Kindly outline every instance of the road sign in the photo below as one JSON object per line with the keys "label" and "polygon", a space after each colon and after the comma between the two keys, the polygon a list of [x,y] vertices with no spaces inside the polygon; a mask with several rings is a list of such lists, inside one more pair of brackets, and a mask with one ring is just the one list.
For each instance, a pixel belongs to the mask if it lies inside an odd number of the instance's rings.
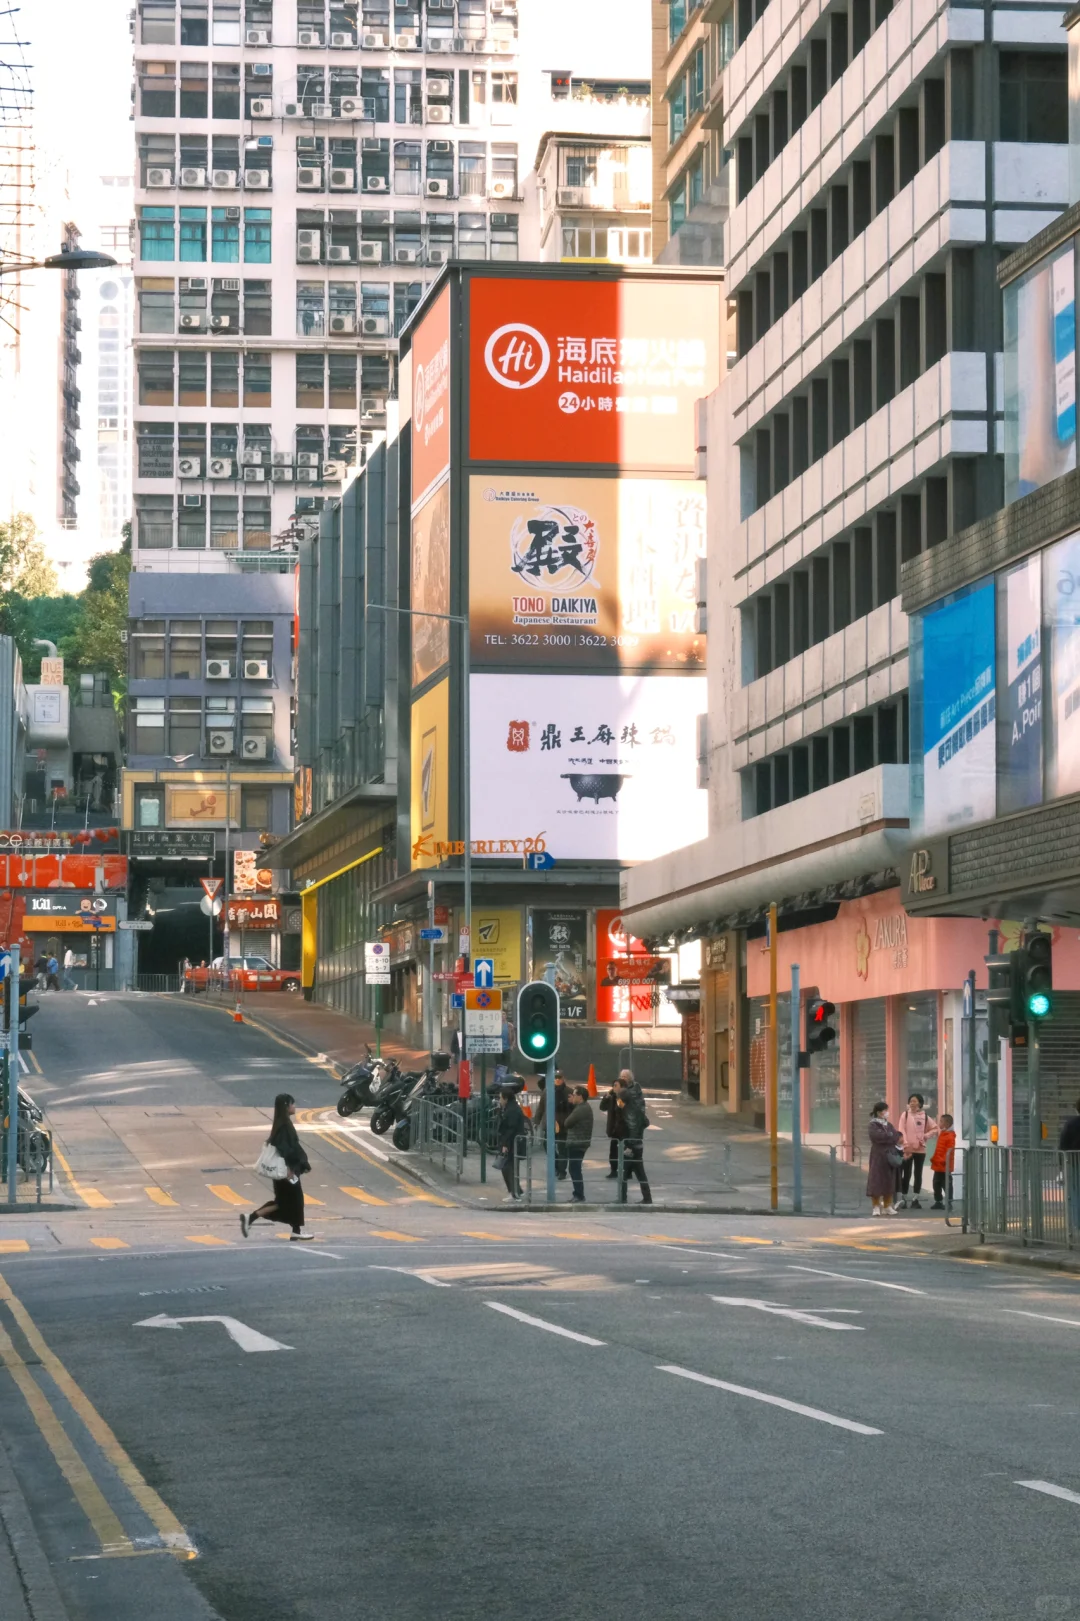
{"label": "road sign", "polygon": [[546,851],[534,851],[527,854],[525,863],[528,870],[539,871],[547,871],[554,867],[556,863],[555,857]]}
{"label": "road sign", "polygon": [[963,985],[962,1017],[966,1019],[972,1018],[974,987],[973,979],[969,976],[965,978]]}
{"label": "road sign", "polygon": [[485,1055],[500,1055],[505,1049],[501,1035],[497,1036],[475,1036],[467,1033],[467,1044],[470,1057],[475,1057]]}
{"label": "road sign", "polygon": [[199,903],[202,914],[208,917],[212,916],[216,917],[220,915],[225,905],[224,897],[220,895],[212,900],[205,894]]}
{"label": "road sign", "polygon": [[502,1012],[497,1010],[473,1009],[465,1006],[465,1033],[471,1043],[473,1035],[489,1037],[502,1037]]}
{"label": "road sign", "polygon": [[390,961],[390,948],[388,942],[381,941],[365,942],[365,979],[368,985],[391,984]]}
{"label": "road sign", "polygon": [[208,898],[212,901],[222,889],[224,883],[224,879],[219,877],[201,877],[200,884]]}
{"label": "road sign", "polygon": [[450,983],[456,984],[461,977],[456,970],[448,970],[444,971],[438,971],[432,976],[435,982]]}
{"label": "road sign", "polygon": [[451,994],[451,1005],[452,1009],[459,1010],[463,1009],[465,1004],[465,992],[455,992]]}
{"label": "road sign", "polygon": [[465,997],[465,1009],[488,1010],[501,1011],[503,1004],[502,1000],[503,994],[501,990],[495,989],[482,989],[474,987],[466,990]]}
{"label": "road sign", "polygon": [[448,940],[448,929],[444,926],[423,927],[419,932],[420,940],[439,943]]}
{"label": "road sign", "polygon": [[493,959],[485,958],[474,958],[473,979],[475,987],[479,989],[490,989],[494,983],[494,964]]}
{"label": "road sign", "polygon": [[0,957],[0,981],[6,979],[10,970],[11,964],[10,953],[4,952]]}
{"label": "road sign", "polygon": [[151,931],[154,926],[152,920],[133,919],[131,920],[120,920],[118,924],[118,928],[125,931],[138,932]]}

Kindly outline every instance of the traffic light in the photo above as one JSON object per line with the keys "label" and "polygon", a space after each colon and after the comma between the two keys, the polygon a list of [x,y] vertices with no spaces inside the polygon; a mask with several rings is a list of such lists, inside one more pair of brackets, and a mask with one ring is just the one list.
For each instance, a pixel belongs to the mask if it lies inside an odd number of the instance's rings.
{"label": "traffic light", "polygon": [[[28,1006],[26,999],[29,991],[35,988],[36,981],[33,975],[20,977],[18,992],[19,999],[18,1016],[19,1037],[18,1044],[20,1050],[30,1050],[32,1046],[32,1035],[24,1030],[25,1023],[39,1011],[38,1005]],[[5,990],[10,981],[10,977],[5,982]],[[6,1026],[10,1030],[10,1023]]]}
{"label": "traffic light", "polygon": [[522,987],[518,996],[517,1012],[518,1046],[526,1057],[538,1063],[544,1063],[553,1058],[558,1050],[560,1038],[559,999],[555,987],[543,981],[533,981]]}
{"label": "traffic light", "polygon": [[835,1014],[835,1004],[820,998],[810,999],[807,1008],[807,1051],[811,1053],[827,1051],[836,1040],[836,1030],[830,1022]]}
{"label": "traffic light", "polygon": [[987,1002],[990,1040],[995,1042],[1001,1039],[1008,1039],[1017,1020],[1023,1023],[1019,992],[1019,982],[1017,953],[1012,952],[985,956],[988,973]]}
{"label": "traffic light", "polygon": [[1049,933],[1039,930],[1025,931],[1022,944],[1023,958],[1023,992],[1026,1017],[1041,1020],[1051,1015],[1053,983],[1052,966],[1052,939]]}

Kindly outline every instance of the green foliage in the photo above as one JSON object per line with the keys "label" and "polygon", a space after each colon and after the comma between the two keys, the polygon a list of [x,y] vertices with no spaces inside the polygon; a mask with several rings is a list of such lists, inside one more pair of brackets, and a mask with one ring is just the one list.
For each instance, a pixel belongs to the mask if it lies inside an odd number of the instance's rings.
{"label": "green foliage", "polygon": [[96,555],[88,564],[88,585],[79,598],[81,611],[78,622],[60,648],[74,672],[108,673],[115,691],[126,672],[126,647],[120,638],[128,623],[128,578],[131,566],[130,552],[121,551]]}
{"label": "green foliage", "polygon": [[9,522],[0,522],[0,595],[5,599],[13,592],[29,598],[56,595],[58,588],[56,569],[48,558],[30,514],[18,513]]}

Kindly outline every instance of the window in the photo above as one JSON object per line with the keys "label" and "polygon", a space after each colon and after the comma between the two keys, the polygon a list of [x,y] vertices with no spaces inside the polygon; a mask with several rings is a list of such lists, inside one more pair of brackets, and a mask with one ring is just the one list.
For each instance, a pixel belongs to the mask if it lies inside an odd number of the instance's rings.
{"label": "window", "polygon": [[205,262],[207,255],[206,226],[206,208],[180,208],[180,248],[179,257],[182,262]]}
{"label": "window", "polygon": [[176,113],[176,88],[173,62],[143,62],[139,72],[141,116],[145,118],[173,118]]}
{"label": "window", "polygon": [[179,142],[180,168],[191,167],[206,170],[208,163],[208,144],[206,135],[196,135],[189,133],[182,133]]}
{"label": "window", "polygon": [[271,403],[271,357],[270,353],[254,352],[246,352],[244,362],[244,407],[269,407]]}
{"label": "window", "polygon": [[180,63],[180,86],[179,113],[181,118],[206,118],[208,109],[208,64],[204,63]]}
{"label": "window", "polygon": [[241,651],[245,675],[250,661],[265,662],[268,670],[272,671],[273,635],[273,622],[268,620],[243,621],[242,629]]}
{"label": "window", "polygon": [[689,64],[686,81],[687,87],[687,113],[689,118],[694,117],[703,108],[705,93],[705,53],[703,47],[699,47],[694,53]]}
{"label": "window", "polygon": [[207,402],[206,393],[207,352],[199,350],[181,350],[179,357],[179,404],[183,406],[205,406]]}
{"label": "window", "polygon": [[1000,108],[1001,140],[1017,142],[1067,143],[1068,139],[1067,53],[1062,50],[1053,52],[1001,51],[999,56]]}
{"label": "window", "polygon": [[145,44],[163,43],[168,44],[175,44],[175,0],[144,0],[141,7],[142,19],[141,42]]}
{"label": "window", "polygon": [[518,77],[517,72],[493,71],[491,75],[491,100],[493,105],[516,105],[518,100]]}
{"label": "window", "polygon": [[131,726],[129,734],[129,750],[137,755],[162,755],[165,751],[165,698],[133,698],[131,708]]}
{"label": "window", "polygon": [[[154,549],[171,548],[173,541],[173,497],[169,495],[156,495],[141,493],[134,495],[137,527],[137,544],[143,549]],[[140,456],[143,448],[140,441]],[[170,454],[170,473],[171,477],[171,458]]]}
{"label": "window", "polygon": [[210,548],[220,550],[237,550],[239,500],[234,496],[211,496],[210,505]]}
{"label": "window", "polygon": [[672,145],[679,139],[685,130],[687,117],[687,79],[685,73],[668,92],[669,110],[669,140]]}
{"label": "window", "polygon": [[175,355],[173,351],[140,350],[138,356],[139,403],[145,405],[172,406],[174,402],[175,372]]}
{"label": "window", "polygon": [[240,45],[240,0],[214,0],[213,9],[213,29],[212,44],[217,45]]}
{"label": "window", "polygon": [[314,456],[320,463],[324,458],[324,434],[321,426],[310,425],[302,425],[297,427],[295,435],[295,449],[297,456],[303,455]]}
{"label": "window", "polygon": [[244,531],[243,546],[244,550],[269,551],[271,542],[271,501],[267,498],[247,494],[244,503]]}
{"label": "window", "polygon": [[328,433],[328,460],[343,463],[348,466],[354,465],[356,460],[356,427],[331,426]]}
{"label": "window", "polygon": [[238,451],[238,429],[236,423],[212,423],[210,430],[210,456],[217,458],[226,458],[235,462]]}
{"label": "window", "polygon": [[271,300],[271,282],[263,280],[245,280],[243,284],[244,292],[244,333],[250,336],[270,336],[272,311]]}
{"label": "window", "polygon": [[244,743],[250,738],[262,738],[267,740],[267,757],[269,757],[273,738],[274,702],[272,698],[251,697],[241,699],[242,753]]}
{"label": "window", "polygon": [[143,620],[138,622],[131,635],[131,673],[133,679],[163,679],[165,675],[165,620]]}
{"label": "window", "polygon": [[240,119],[240,67],[236,64],[214,63],[213,68],[212,116],[216,119]]}
{"label": "window", "polygon": [[334,317],[351,318],[354,323],[357,315],[357,285],[353,283],[331,282],[329,288],[329,313],[331,320],[331,332],[335,332],[339,329],[333,325]]}
{"label": "window", "polygon": [[325,332],[325,287],[323,283],[299,282],[297,286],[297,312],[296,325],[297,335],[303,337],[323,336]]}
{"label": "window", "polygon": [[201,624],[199,620],[189,621],[176,620],[169,623],[169,675],[172,680],[200,680],[203,674]]}
{"label": "window", "polygon": [[[179,302],[181,322],[185,314],[197,314],[200,318],[200,326],[205,323],[207,303],[207,292],[202,278],[180,278]],[[203,285],[193,285],[193,281],[200,281]]]}
{"label": "window", "polygon": [[669,43],[674,44],[686,25],[687,13],[687,5],[686,0],[670,0],[669,9]]}
{"label": "window", "polygon": [[135,827],[141,829],[158,829],[164,827],[164,786],[135,785]]}
{"label": "window", "polygon": [[205,46],[209,44],[207,13],[208,9],[207,0],[181,0],[181,45]]}
{"label": "window", "polygon": [[330,408],[355,410],[357,405],[357,357],[355,353],[331,353],[327,356],[329,391],[329,404]]}
{"label": "window", "polygon": [[490,255],[493,260],[514,261],[518,260],[518,216],[513,214],[492,214],[490,221]]}
{"label": "window", "polygon": [[211,212],[211,228],[212,260],[217,262],[237,263],[240,257],[239,246],[240,229],[238,208],[214,208]]}
{"label": "window", "polygon": [[[174,429],[172,423],[138,423],[137,428],[139,478],[172,478],[174,470]],[[171,496],[169,500],[171,511]]]}
{"label": "window", "polygon": [[269,209],[249,208],[244,210],[245,241],[244,257],[247,263],[271,264],[271,213]]}
{"label": "window", "polygon": [[178,509],[178,549],[204,549],[206,545],[206,523],[207,517],[205,497],[196,497],[197,505],[182,499]]}
{"label": "window", "polygon": [[330,71],[330,102],[336,116],[340,114],[340,104],[343,97],[356,98],[359,93],[359,73],[355,67],[332,67]]}
{"label": "window", "polygon": [[175,259],[175,234],[174,209],[170,207],[144,206],[140,209],[140,257],[145,260],[171,261]]}
{"label": "window", "polygon": [[[176,139],[173,134],[142,131],[137,136],[140,183],[145,186],[149,183],[149,170],[160,168],[170,172],[174,171],[176,166]],[[187,161],[182,155],[181,164]]]}
{"label": "window", "polygon": [[324,409],[324,355],[298,353],[295,358],[296,368],[296,407],[306,409]]}
{"label": "window", "polygon": [[215,330],[232,333],[238,331],[240,323],[240,305],[239,282],[237,278],[215,278],[212,283],[210,311],[213,319],[217,324]]}
{"label": "window", "polygon": [[482,260],[486,259],[487,223],[484,214],[462,214],[458,217],[458,257],[469,260]]}
{"label": "window", "polygon": [[237,407],[239,403],[239,355],[236,351],[218,350],[212,352],[210,358],[211,386],[210,391],[210,404],[214,407]]}
{"label": "window", "polygon": [[171,695],[169,699],[168,716],[169,754],[181,762],[186,757],[201,753],[202,713],[201,698]]}
{"label": "window", "polygon": [[363,282],[361,286],[361,317],[389,318],[390,309],[389,302],[389,283]]}
{"label": "window", "polygon": [[326,97],[324,71],[323,67],[302,62],[297,67],[297,99],[303,107],[306,116],[312,117],[314,106],[325,103]]}
{"label": "window", "polygon": [[486,192],[486,149],[484,143],[468,142],[462,141],[459,145],[459,180],[458,189],[460,197],[471,196],[483,196]]}
{"label": "window", "polygon": [[492,147],[491,178],[494,195],[512,197],[517,195],[517,145],[495,143]]}
{"label": "window", "polygon": [[591,187],[597,185],[597,160],[595,154],[567,154],[565,158],[565,183],[568,187],[577,188]]}
{"label": "window", "polygon": [[396,69],[394,73],[394,122],[400,124],[419,124],[423,122],[423,109],[421,89],[421,72],[417,69]]}
{"label": "window", "polygon": [[271,819],[271,793],[269,788],[241,786],[241,830],[264,831],[269,830]]}
{"label": "window", "polygon": [[394,153],[394,191],[399,194],[412,195],[420,195],[420,142],[395,142]]}
{"label": "window", "polygon": [[360,78],[360,94],[363,100],[374,102],[374,121],[385,123],[390,120],[390,75],[388,69],[378,68],[362,68]]}
{"label": "window", "polygon": [[419,303],[423,291],[421,283],[399,283],[394,283],[394,335],[400,334],[406,322]]}
{"label": "window", "polygon": [[235,754],[236,700],[232,697],[207,697],[205,705],[205,722],[207,734],[205,753],[222,754],[220,746],[211,750],[210,733],[217,733],[219,744],[223,733],[228,746],[224,753]]}

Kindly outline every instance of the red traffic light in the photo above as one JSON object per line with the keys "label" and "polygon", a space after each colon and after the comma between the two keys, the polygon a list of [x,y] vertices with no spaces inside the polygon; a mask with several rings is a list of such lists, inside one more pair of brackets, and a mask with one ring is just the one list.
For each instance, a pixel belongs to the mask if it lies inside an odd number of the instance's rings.
{"label": "red traffic light", "polygon": [[825,1025],[835,1012],[835,1005],[827,1001],[819,1000],[812,1004],[811,1015],[811,1022],[816,1026]]}
{"label": "red traffic light", "polygon": [[821,998],[815,998],[809,1002],[807,1009],[807,1050],[811,1053],[826,1051],[836,1039],[836,1032],[830,1022],[836,1011],[835,1004]]}

